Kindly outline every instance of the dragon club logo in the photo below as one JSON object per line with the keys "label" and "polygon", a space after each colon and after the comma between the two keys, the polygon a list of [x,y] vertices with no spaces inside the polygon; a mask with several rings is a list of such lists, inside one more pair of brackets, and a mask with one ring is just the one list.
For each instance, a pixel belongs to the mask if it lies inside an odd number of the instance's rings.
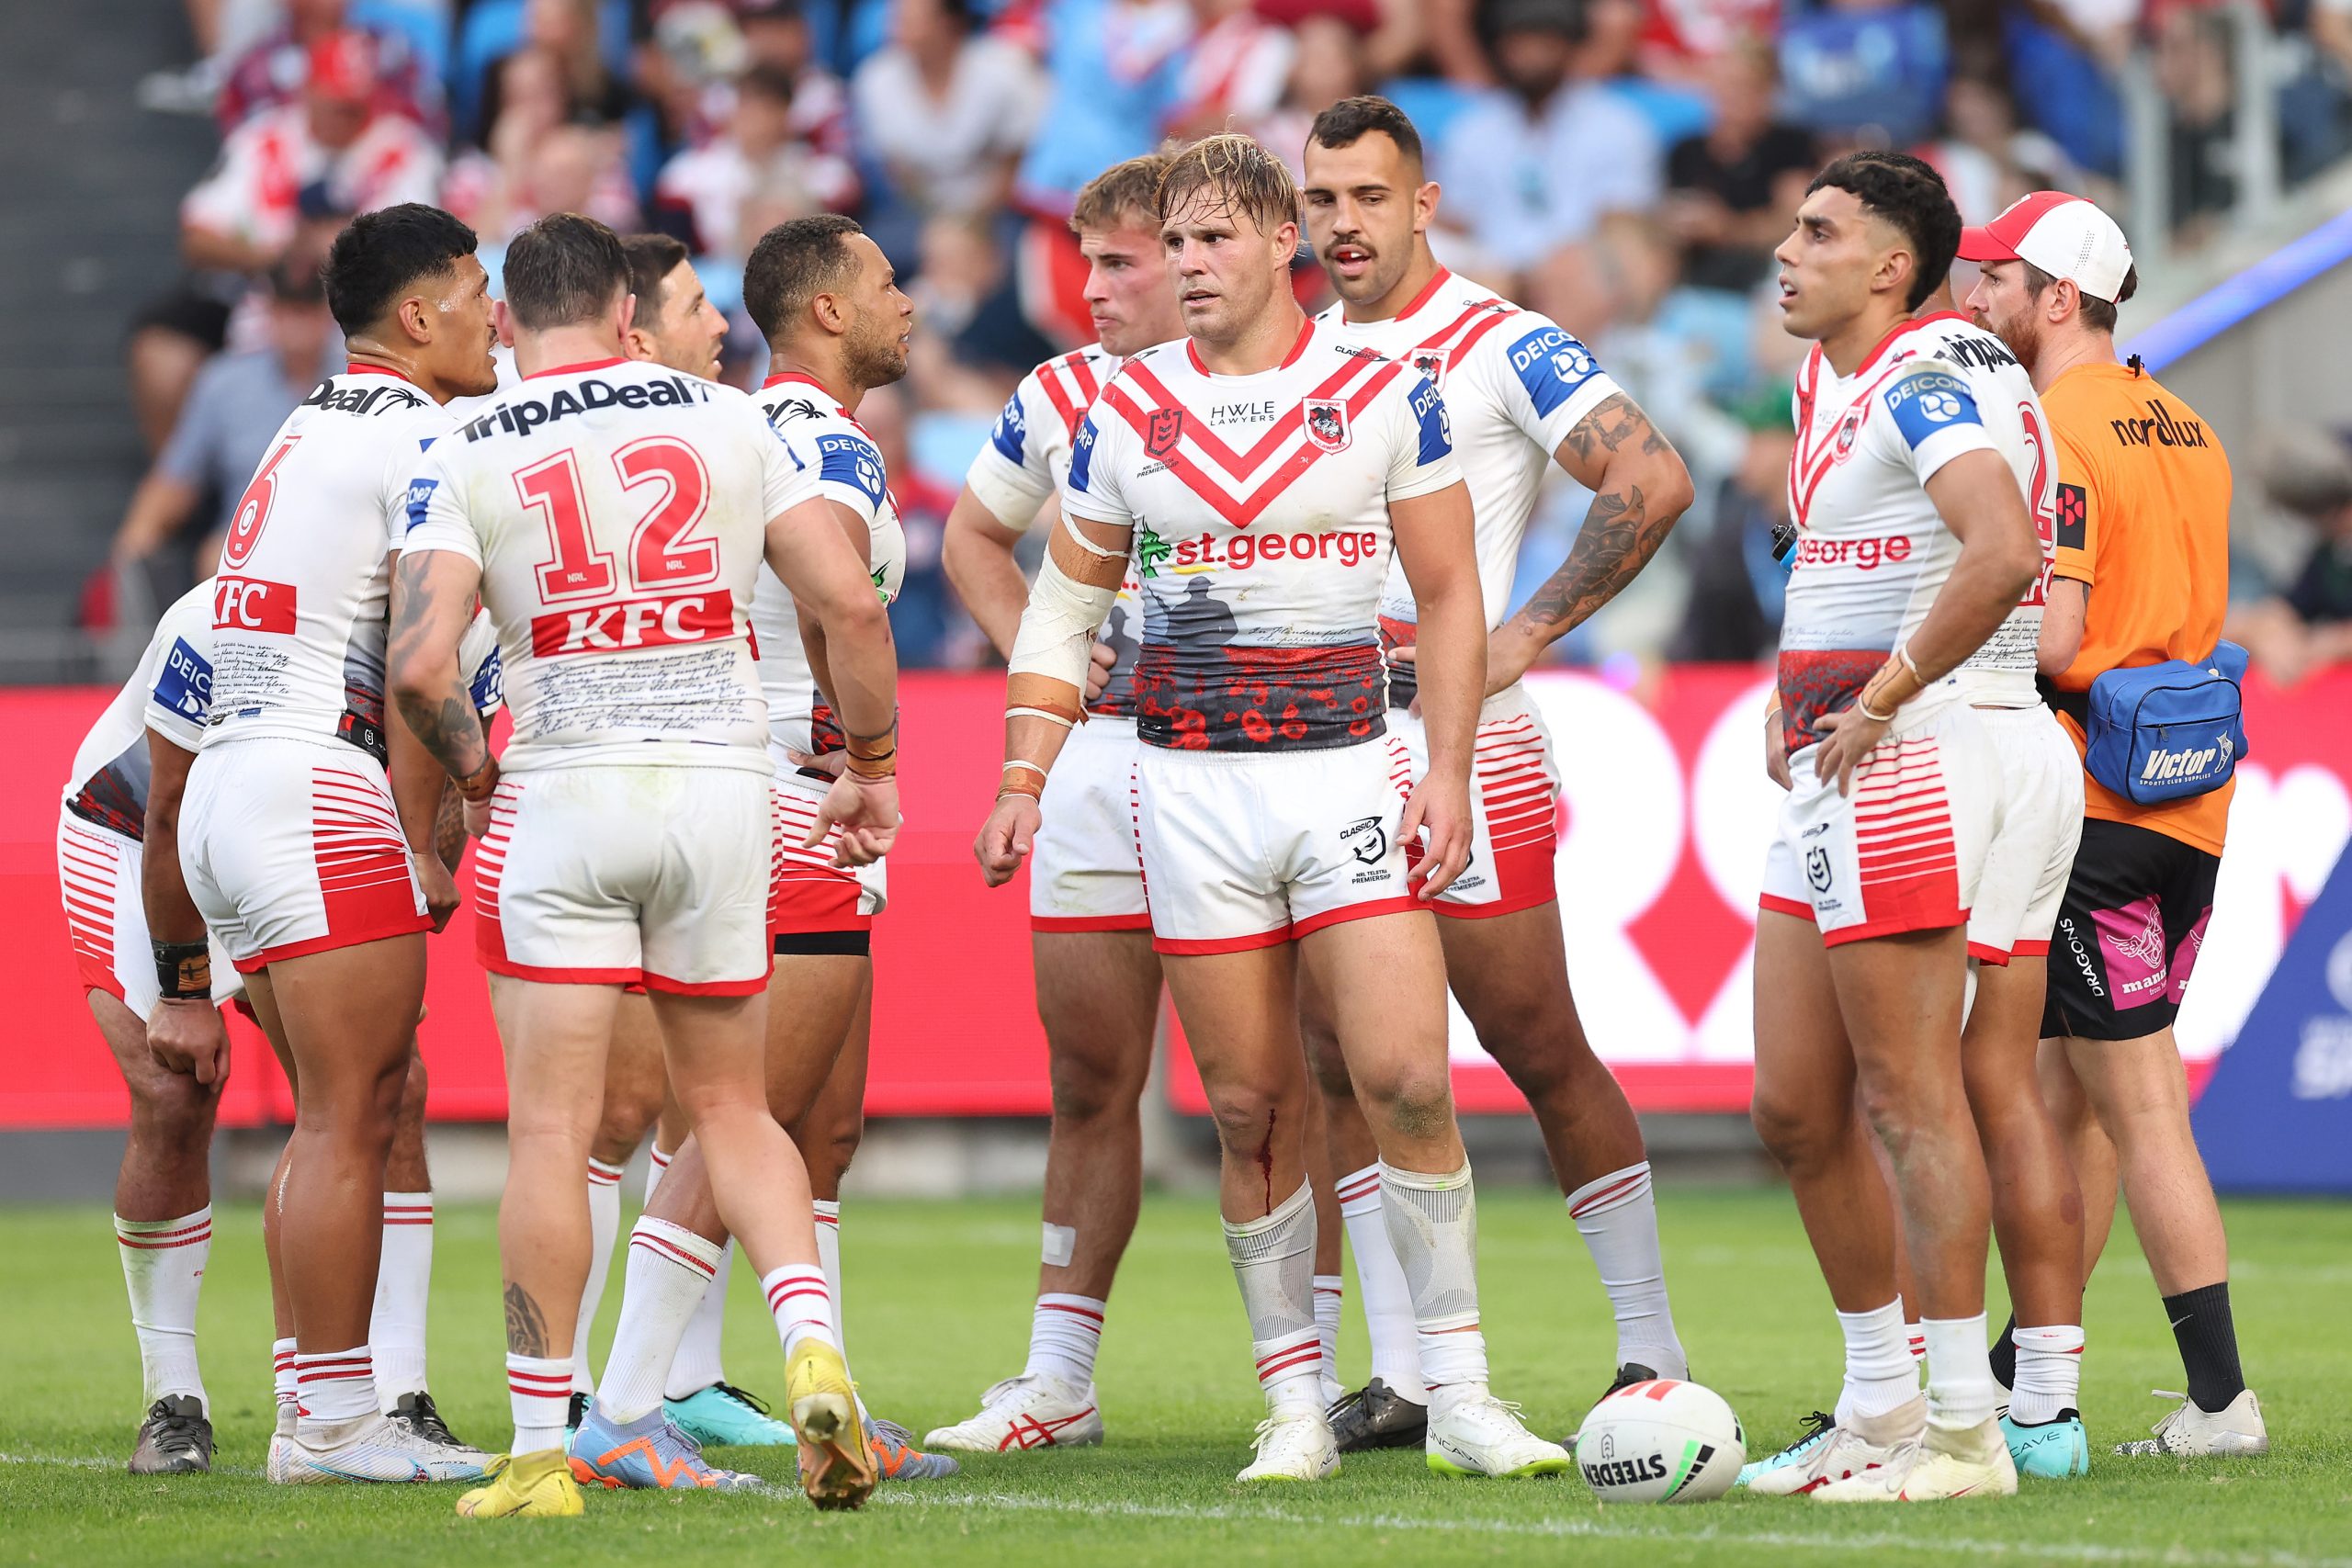
{"label": "dragon club logo", "polygon": [[1351,441],[1346,407],[1335,400],[1307,400],[1303,404],[1304,428],[1308,440],[1325,453],[1336,453],[1348,447]]}
{"label": "dragon club logo", "polygon": [[1413,350],[1409,357],[1411,367],[1442,390],[1450,355],[1445,349],[1423,347]]}

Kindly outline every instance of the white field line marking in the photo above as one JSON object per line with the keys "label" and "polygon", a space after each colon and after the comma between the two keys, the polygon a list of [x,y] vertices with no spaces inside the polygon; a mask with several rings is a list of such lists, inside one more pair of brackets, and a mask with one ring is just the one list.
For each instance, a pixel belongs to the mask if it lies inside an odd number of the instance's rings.
{"label": "white field line marking", "polygon": [[1690,1530],[1670,1530],[1584,1519],[1534,1520],[1416,1517],[1383,1514],[1320,1516],[1272,1508],[1153,1504],[1115,1500],[1068,1500],[1004,1494],[947,1495],[893,1490],[876,1493],[876,1502],[917,1507],[994,1509],[1177,1520],[1258,1522],[1305,1527],[1492,1535],[1757,1545],[1849,1552],[1932,1551],[2095,1563],[2154,1562],[2184,1568],[2352,1568],[2352,1559],[2308,1557],[2288,1552],[2216,1553],[2159,1548],[1892,1534],[1842,1535],[1710,1527]]}

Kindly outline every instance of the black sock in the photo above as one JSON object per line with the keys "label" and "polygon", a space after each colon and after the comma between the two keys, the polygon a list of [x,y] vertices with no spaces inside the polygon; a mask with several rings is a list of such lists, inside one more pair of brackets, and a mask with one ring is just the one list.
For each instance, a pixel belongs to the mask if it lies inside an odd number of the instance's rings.
{"label": "black sock", "polygon": [[2004,1390],[2015,1389],[2018,1352],[2012,1337],[2018,1323],[2013,1312],[2006,1321],[1996,1342],[1990,1347],[1989,1355],[1993,1376]]}
{"label": "black sock", "polygon": [[2225,1281],[2162,1298],[2188,1376],[2189,1398],[2203,1411],[2218,1414],[2245,1390],[2227,1286]]}

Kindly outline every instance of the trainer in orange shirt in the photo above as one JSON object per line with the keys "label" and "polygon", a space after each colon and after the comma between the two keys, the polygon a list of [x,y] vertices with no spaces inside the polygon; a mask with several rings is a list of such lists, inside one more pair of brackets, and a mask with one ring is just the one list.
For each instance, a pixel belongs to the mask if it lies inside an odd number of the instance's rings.
{"label": "trainer in orange shirt", "polygon": [[[2086,1276],[2111,1228],[2119,1179],[2188,1372],[2188,1398],[2156,1425],[2154,1440],[2123,1445],[2118,1453],[2243,1454],[2268,1450],[2259,1405],[2243,1380],[2230,1309],[2224,1227],[2189,1126],[2187,1084],[2171,1030],[2210,917],[2233,788],[2141,807],[2086,778],[2086,825],[2050,953],[2041,1077],[2075,1161],[2084,1200]],[[2090,201],[2039,191],[1962,237],[1959,253],[1984,269],[1966,304],[1978,322],[1999,334],[2030,374],[2052,428],[2060,479],[2055,560],[2039,653],[2048,694],[2080,746],[2086,690],[2108,671],[2211,656],[2226,613],[2231,474],[2218,438],[2198,413],[2113,349],[2117,309],[2137,284],[2122,231]],[[1994,1359],[1997,1376],[2015,1366],[2007,1332]]]}

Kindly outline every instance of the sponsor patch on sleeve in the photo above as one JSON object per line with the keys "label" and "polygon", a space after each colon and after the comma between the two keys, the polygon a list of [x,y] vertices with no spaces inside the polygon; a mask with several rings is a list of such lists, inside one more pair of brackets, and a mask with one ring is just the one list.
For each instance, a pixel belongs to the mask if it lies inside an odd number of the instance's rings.
{"label": "sponsor patch on sleeve", "polygon": [[164,659],[152,693],[153,700],[160,706],[200,725],[208,718],[213,675],[211,664],[184,638],[175,638]]}
{"label": "sponsor patch on sleeve", "polygon": [[2057,548],[2082,551],[2087,547],[2087,494],[2083,485],[2062,482],[2057,487],[2057,504],[2053,543]]}
{"label": "sponsor patch on sleeve", "polygon": [[1539,417],[1548,416],[1600,370],[1594,358],[1580,342],[1555,326],[1547,325],[1526,333],[1510,350],[1510,366],[1526,390]]}
{"label": "sponsor patch on sleeve", "polygon": [[820,481],[847,487],[863,494],[869,505],[878,505],[884,496],[886,485],[882,462],[877,450],[861,436],[844,434],[829,434],[819,437],[818,451]]}
{"label": "sponsor patch on sleeve", "polygon": [[1419,463],[1424,467],[1436,462],[1452,453],[1453,445],[1448,411],[1435,385],[1425,377],[1420,378],[1410,395],[1409,406],[1419,432]]}
{"label": "sponsor patch on sleeve", "polygon": [[499,648],[493,644],[477,671],[469,686],[470,701],[478,713],[486,713],[503,705],[503,662]]}
{"label": "sponsor patch on sleeve", "polygon": [[1000,455],[1017,466],[1024,464],[1026,429],[1025,417],[1018,389],[1007,400],[992,428],[990,437],[991,443]]}
{"label": "sponsor patch on sleeve", "polygon": [[413,531],[426,522],[431,502],[440,483],[437,479],[424,478],[413,479],[409,486],[406,505],[407,524],[405,531]]}
{"label": "sponsor patch on sleeve", "polygon": [[1081,423],[1074,441],[1068,481],[1069,488],[1075,492],[1087,492],[1090,488],[1091,461],[1097,439],[1098,432],[1094,417],[1090,413]]}
{"label": "sponsor patch on sleeve", "polygon": [[1938,432],[1955,425],[1982,425],[1975,400],[1962,378],[1946,371],[1927,370],[1899,377],[1881,396],[1908,446],[1915,449]]}

